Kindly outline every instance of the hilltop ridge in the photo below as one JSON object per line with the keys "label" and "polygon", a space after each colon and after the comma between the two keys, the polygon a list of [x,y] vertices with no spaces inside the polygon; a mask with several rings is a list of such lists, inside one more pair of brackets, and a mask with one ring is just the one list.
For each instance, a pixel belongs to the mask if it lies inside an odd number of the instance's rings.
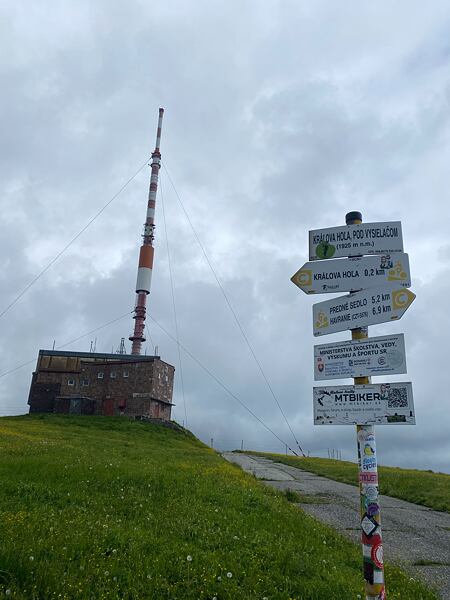
{"label": "hilltop ridge", "polygon": [[[0,419],[1,535],[7,542],[0,547],[0,595],[26,600],[42,598],[121,599],[163,598],[282,599],[295,598],[299,600],[356,598],[363,590],[359,548],[297,509],[281,493],[268,490],[202,443],[186,430],[176,431],[152,424],[111,417],[44,416],[5,417]],[[436,599],[434,594],[393,567],[387,567],[390,598]]]}

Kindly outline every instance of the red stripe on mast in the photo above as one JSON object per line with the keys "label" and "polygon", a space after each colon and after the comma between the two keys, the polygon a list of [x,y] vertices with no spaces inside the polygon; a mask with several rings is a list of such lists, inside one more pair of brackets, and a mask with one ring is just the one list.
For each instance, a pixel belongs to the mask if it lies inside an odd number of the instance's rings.
{"label": "red stripe on mast", "polygon": [[146,305],[147,295],[150,293],[154,250],[153,246],[154,236],[154,220],[159,171],[161,158],[160,147],[162,123],[164,108],[159,108],[159,115],[155,149],[151,156],[152,160],[151,165],[151,171],[146,220],[144,227],[143,242],[140,249],[136,287],[136,300],[133,318],[135,321],[133,334],[129,338],[132,343],[132,347],[131,354],[140,354],[142,345],[145,340],[144,332],[146,313]]}

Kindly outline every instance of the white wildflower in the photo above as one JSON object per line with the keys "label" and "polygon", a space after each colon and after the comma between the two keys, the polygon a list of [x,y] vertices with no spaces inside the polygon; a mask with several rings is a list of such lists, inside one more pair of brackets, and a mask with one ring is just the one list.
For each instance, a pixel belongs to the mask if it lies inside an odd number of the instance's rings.
{"label": "white wildflower", "polygon": [[192,562],[192,556],[190,555],[188,555],[186,559],[188,562]]}
{"label": "white wildflower", "polygon": [[232,576],[233,576],[231,572],[227,572],[227,578],[232,578]]}

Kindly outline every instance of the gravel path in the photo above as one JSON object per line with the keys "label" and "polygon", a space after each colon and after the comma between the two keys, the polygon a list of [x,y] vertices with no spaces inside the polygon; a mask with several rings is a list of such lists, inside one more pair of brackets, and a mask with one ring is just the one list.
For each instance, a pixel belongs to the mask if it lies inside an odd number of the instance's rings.
{"label": "gravel path", "polygon": [[[420,578],[429,584],[437,587],[444,600],[450,600],[450,514],[431,510],[431,509],[387,496],[380,495],[384,554],[386,560],[400,565],[414,577]],[[300,504],[301,509],[318,519],[337,529],[355,542],[360,543],[359,491],[357,487],[331,480],[300,469],[277,463],[264,458],[226,452],[222,454],[228,461],[238,464],[245,471],[251,473],[266,484],[281,490],[289,489],[298,491],[308,496],[317,497],[317,504],[310,498],[307,504]],[[436,565],[417,565],[421,561],[434,561]]]}

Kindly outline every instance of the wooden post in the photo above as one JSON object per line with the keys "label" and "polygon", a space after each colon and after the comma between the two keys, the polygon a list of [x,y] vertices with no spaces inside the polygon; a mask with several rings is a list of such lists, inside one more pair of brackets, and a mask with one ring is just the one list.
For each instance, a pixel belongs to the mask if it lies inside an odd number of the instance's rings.
{"label": "wooden post", "polygon": [[[366,600],[385,600],[386,596],[384,581],[383,553],[380,509],[378,495],[378,479],[375,430],[374,425],[357,425],[357,442],[359,473],[360,507],[361,521],[361,538],[363,557],[363,571],[365,582]],[[346,215],[346,225],[362,224],[362,215],[358,212],[351,212]],[[368,339],[368,327],[351,330],[352,340]],[[363,385],[371,382],[369,377],[354,378],[354,385]]]}

